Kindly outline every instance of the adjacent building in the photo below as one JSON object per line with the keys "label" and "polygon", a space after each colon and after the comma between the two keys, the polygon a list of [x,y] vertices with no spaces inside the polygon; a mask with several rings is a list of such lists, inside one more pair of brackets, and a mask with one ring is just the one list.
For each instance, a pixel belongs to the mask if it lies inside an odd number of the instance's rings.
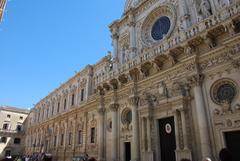
{"label": "adjacent building", "polygon": [[24,134],[25,128],[24,130],[25,125],[25,121],[29,113],[29,111],[13,107],[3,106],[1,106],[0,109],[0,155],[0,159],[2,159],[8,156],[13,156],[22,155],[24,152]]}
{"label": "adjacent building", "polygon": [[0,22],[1,22],[3,17],[4,11],[6,4],[6,0],[0,0]]}
{"label": "adjacent building", "polygon": [[29,126],[26,133],[26,153],[30,154],[43,152],[51,153],[55,161],[71,161],[73,157],[81,156],[87,153],[101,161],[179,161],[184,158],[196,161],[200,161],[209,156],[213,161],[218,161],[218,153],[222,148],[227,147],[232,151],[235,161],[239,161],[240,133],[240,0],[127,0],[123,15],[120,19],[115,21],[109,26],[112,34],[113,51],[94,65],[89,65],[43,99],[32,109],[29,118]]}

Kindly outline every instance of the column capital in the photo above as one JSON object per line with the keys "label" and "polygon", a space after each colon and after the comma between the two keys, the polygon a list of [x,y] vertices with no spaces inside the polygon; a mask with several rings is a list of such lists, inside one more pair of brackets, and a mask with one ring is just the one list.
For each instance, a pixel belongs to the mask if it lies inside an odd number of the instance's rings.
{"label": "column capital", "polygon": [[136,23],[135,20],[135,16],[133,10],[131,10],[128,16],[128,26],[133,27],[135,27]]}
{"label": "column capital", "polygon": [[197,75],[193,75],[193,76],[189,78],[190,85],[193,86],[201,86],[204,80],[205,76],[202,74],[195,74]]}
{"label": "column capital", "polygon": [[132,21],[129,21],[128,24],[129,27],[135,27],[136,26],[136,22]]}
{"label": "column capital", "polygon": [[130,105],[137,106],[138,106],[140,98],[137,96],[134,95],[129,97],[129,101]]}
{"label": "column capital", "polygon": [[109,109],[111,110],[109,111],[116,112],[118,110],[119,106],[119,104],[117,103],[111,103]]}
{"label": "column capital", "polygon": [[136,47],[132,47],[131,49],[130,47],[130,51],[134,53],[138,52],[137,51],[137,48]]}
{"label": "column capital", "polygon": [[106,110],[105,108],[101,107],[99,108],[98,109],[98,114],[100,115],[104,115],[104,114]]}
{"label": "column capital", "polygon": [[120,35],[116,32],[112,33],[112,39],[114,40],[118,40],[119,36]]}

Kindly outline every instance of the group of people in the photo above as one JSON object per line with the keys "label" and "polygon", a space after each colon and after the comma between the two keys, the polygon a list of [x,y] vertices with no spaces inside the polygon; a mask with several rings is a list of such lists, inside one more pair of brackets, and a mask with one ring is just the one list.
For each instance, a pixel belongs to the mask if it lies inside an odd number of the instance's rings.
{"label": "group of people", "polygon": [[[29,156],[17,156],[17,157],[13,159],[14,158],[7,158],[3,161],[45,161],[45,157],[47,156],[43,153],[39,153]],[[219,153],[219,157],[220,161],[231,161],[233,160],[231,152],[226,148],[222,149]],[[85,153],[81,158],[81,161],[96,161],[96,159],[92,157],[89,157],[88,154]],[[188,159],[181,159],[181,161],[191,161]],[[208,158],[207,157],[205,161],[212,161],[210,160],[212,159]]]}
{"label": "group of people", "polygon": [[46,155],[43,153],[36,153],[38,154],[34,154],[30,156],[29,155],[25,156],[8,157],[6,157],[4,161],[45,161]]}
{"label": "group of people", "polygon": [[[223,148],[219,153],[219,157],[220,161],[232,161],[233,159],[231,151],[226,148]],[[185,159],[181,159],[181,161],[192,161],[188,159],[183,158]],[[205,160],[206,161],[213,161],[211,159],[207,157]]]}

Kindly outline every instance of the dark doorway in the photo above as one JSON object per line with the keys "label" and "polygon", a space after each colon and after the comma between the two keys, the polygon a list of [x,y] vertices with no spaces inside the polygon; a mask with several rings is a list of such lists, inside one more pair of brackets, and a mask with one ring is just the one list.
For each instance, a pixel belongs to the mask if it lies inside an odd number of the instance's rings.
{"label": "dark doorway", "polygon": [[160,143],[161,157],[161,161],[176,161],[175,153],[176,147],[175,133],[174,124],[174,117],[169,117],[171,118],[167,118],[159,120],[159,127]]}
{"label": "dark doorway", "polygon": [[231,161],[240,161],[240,155],[239,151],[240,147],[240,131],[235,131],[231,132],[226,132],[225,135],[225,139],[227,148],[230,150],[233,156],[233,160]]}
{"label": "dark doorway", "polygon": [[125,144],[125,161],[130,161],[131,159],[131,144],[132,143],[128,142],[123,143]]}

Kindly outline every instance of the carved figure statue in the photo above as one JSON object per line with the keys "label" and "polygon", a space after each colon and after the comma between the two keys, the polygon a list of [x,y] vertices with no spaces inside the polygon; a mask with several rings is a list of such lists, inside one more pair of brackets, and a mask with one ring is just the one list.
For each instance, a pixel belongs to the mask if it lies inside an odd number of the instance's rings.
{"label": "carved figure statue", "polygon": [[227,0],[218,0],[218,1],[220,8],[223,8],[229,4],[229,1]]}
{"label": "carved figure statue", "polygon": [[165,83],[163,81],[161,82],[160,82],[158,91],[159,91],[160,96],[163,97],[168,97],[168,90]]}
{"label": "carved figure statue", "polygon": [[194,47],[189,45],[188,44],[185,48],[185,53],[190,56],[191,55],[194,53]]}
{"label": "carved figure statue", "polygon": [[217,44],[216,43],[214,38],[207,36],[205,38],[205,42],[209,47],[210,49],[216,47]]}
{"label": "carved figure statue", "polygon": [[211,14],[212,16],[212,11],[211,6],[208,0],[202,0],[199,7],[199,10],[200,14],[204,17],[202,18],[206,18],[210,16]]}

